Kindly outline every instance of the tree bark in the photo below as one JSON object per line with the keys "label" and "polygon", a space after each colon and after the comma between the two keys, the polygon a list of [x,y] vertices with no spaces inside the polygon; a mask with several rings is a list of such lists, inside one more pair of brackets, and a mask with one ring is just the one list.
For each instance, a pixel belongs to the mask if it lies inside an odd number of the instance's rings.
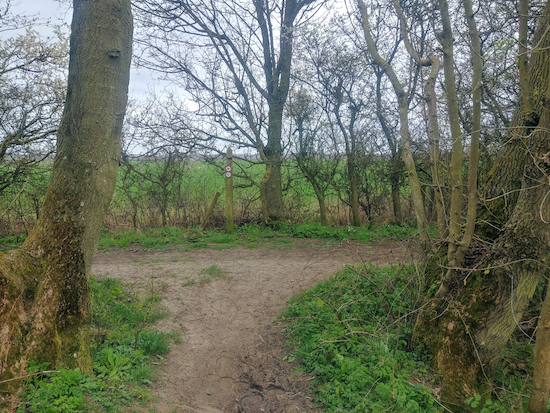
{"label": "tree bark", "polygon": [[[275,223],[284,219],[284,207],[282,191],[282,175],[281,171],[282,161],[282,148],[281,144],[283,105],[276,104],[276,108],[270,107],[269,115],[268,138],[268,142],[264,149],[269,167],[269,174],[266,173],[265,191],[267,206],[267,216],[263,219],[270,223]],[[288,93],[288,90],[285,96],[285,100]]]}
{"label": "tree bark", "polygon": [[421,187],[412,153],[409,130],[408,113],[409,109],[408,98],[403,87],[391,65],[382,58],[379,54],[375,43],[370,32],[369,18],[366,6],[362,0],[358,0],[358,5],[360,12],[363,31],[368,50],[374,62],[388,77],[392,85],[398,101],[400,126],[400,139],[402,160],[407,170],[413,203],[413,207],[415,214],[421,242],[425,248],[430,244],[430,240],[428,232],[427,220],[422,197]]}
{"label": "tree bark", "polygon": [[350,181],[350,205],[352,216],[352,225],[358,227],[361,225],[360,217],[359,212],[359,203],[358,182],[356,170],[355,171],[356,165],[354,150],[353,148],[348,154],[347,165],[349,181]]}
{"label": "tree bark", "polygon": [[[505,145],[498,157],[485,189],[486,207],[484,214],[493,222],[480,224],[475,230],[486,239],[494,241],[488,250],[470,250],[471,269],[457,269],[449,283],[449,291],[444,300],[434,300],[420,313],[415,326],[414,339],[425,344],[430,351],[441,374],[443,387],[442,396],[447,403],[462,406],[466,397],[478,395],[489,396],[492,378],[504,348],[528,304],[539,281],[546,270],[550,254],[550,216],[548,204],[550,165],[550,36],[548,31],[550,3],[547,3],[534,38],[540,52],[533,54],[529,80],[535,116],[525,120],[521,99],[518,105],[520,115],[516,114]],[[428,286],[437,280],[440,269],[435,268],[429,275]],[[453,407],[453,411],[462,411],[460,407]],[[538,126],[532,122],[540,117]]]}
{"label": "tree bark", "polygon": [[[445,0],[439,0],[439,8],[441,15],[443,31],[440,37],[444,57],[443,64],[445,83],[445,90],[447,101],[447,108],[451,132],[452,147],[451,158],[448,174],[449,178],[451,197],[449,212],[449,231],[448,254],[447,258],[449,262],[453,261],[455,253],[459,246],[462,229],[461,220],[461,216],[463,200],[462,179],[462,165],[463,155],[462,134],[459,117],[458,100],[454,69],[453,35],[450,20],[448,8],[448,2]],[[448,277],[443,278],[438,294],[443,297],[447,292],[448,288]]]}
{"label": "tree bark", "polygon": [[542,308],[537,327],[536,342],[534,350],[534,372],[533,381],[528,408],[529,413],[545,413],[548,400],[550,393],[550,289],[548,289]]}
{"label": "tree bark", "polygon": [[[94,1],[74,0],[67,98],[58,134],[57,151],[50,184],[47,191],[41,216],[21,248],[0,256],[0,358],[3,362],[1,380],[17,377],[27,372],[29,361],[49,362],[51,366],[77,367],[91,374],[90,341],[91,304],[88,275],[96,248],[103,219],[114,189],[120,157],[120,137],[127,98],[131,54],[132,18],[129,0],[100,0]],[[15,404],[20,381],[12,381],[0,388],[12,395],[0,408]]]}
{"label": "tree bark", "polygon": [[446,233],[446,225],[444,209],[445,202],[442,189],[443,185],[440,162],[440,135],[437,108],[437,99],[435,91],[435,85],[440,67],[439,59],[436,55],[431,58],[431,72],[426,82],[425,91],[425,97],[427,109],[427,116],[430,158],[430,163],[434,195],[438,233],[440,238]]}

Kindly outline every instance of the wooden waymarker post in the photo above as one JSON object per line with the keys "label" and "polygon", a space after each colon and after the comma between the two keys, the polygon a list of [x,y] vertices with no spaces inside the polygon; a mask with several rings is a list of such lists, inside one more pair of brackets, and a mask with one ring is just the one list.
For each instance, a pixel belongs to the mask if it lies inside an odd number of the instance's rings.
{"label": "wooden waymarker post", "polygon": [[225,181],[226,203],[225,213],[226,217],[226,231],[228,234],[232,233],[234,225],[233,206],[233,184],[232,149],[228,147],[226,156],[227,160],[227,164],[225,168]]}

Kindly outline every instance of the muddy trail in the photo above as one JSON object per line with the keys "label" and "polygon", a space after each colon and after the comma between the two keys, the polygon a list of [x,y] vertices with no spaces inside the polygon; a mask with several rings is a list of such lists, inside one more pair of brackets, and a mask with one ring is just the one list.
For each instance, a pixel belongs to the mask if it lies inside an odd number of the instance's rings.
{"label": "muddy trail", "polygon": [[257,248],[238,247],[220,250],[204,249],[189,251],[170,250],[159,252],[150,252],[139,249],[111,250],[97,254],[91,272],[98,278],[109,277],[132,283],[136,290],[154,287],[162,298],[161,305],[170,314],[156,325],[160,330],[181,333],[181,342],[172,345],[172,349],[158,369],[159,377],[152,390],[156,400],[153,407],[160,413],[205,413],[318,412],[307,393],[311,378],[295,370],[295,366],[287,361],[281,322],[278,317],[287,300],[312,287],[346,265],[363,261],[382,266],[411,260],[405,244],[392,241],[382,241],[365,244],[354,242],[328,245],[289,239],[287,244],[264,246]]}

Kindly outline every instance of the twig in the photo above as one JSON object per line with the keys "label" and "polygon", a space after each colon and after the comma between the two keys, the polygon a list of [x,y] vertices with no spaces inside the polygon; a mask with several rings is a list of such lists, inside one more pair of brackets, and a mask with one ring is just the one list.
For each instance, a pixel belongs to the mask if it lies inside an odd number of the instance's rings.
{"label": "twig", "polygon": [[19,192],[8,206],[4,212],[4,213],[1,214],[0,217],[1,218],[8,213],[8,212],[12,206],[17,200],[20,196],[24,190],[30,178],[28,176],[23,186]]}
{"label": "twig", "polygon": [[38,375],[42,374],[53,373],[60,373],[60,371],[54,370],[50,370],[46,371],[42,371],[33,373],[27,375],[9,379],[4,380],[0,381],[0,385],[1,384],[22,379]]}

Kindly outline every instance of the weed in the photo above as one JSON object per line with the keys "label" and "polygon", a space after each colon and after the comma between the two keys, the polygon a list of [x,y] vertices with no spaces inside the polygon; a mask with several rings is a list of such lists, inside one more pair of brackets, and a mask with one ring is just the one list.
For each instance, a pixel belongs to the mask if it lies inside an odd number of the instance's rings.
{"label": "weed", "polygon": [[[341,272],[291,301],[283,316],[286,322],[286,331],[293,349],[287,361],[299,360],[307,371],[315,377],[313,384],[318,402],[324,406],[327,412],[441,412],[439,403],[431,394],[430,388],[438,384],[425,363],[427,359],[420,348],[409,351],[413,328],[411,315],[419,302],[418,288],[412,275],[414,271],[409,267],[378,268],[362,265],[355,267],[346,267]],[[498,396],[497,400],[485,400],[478,396],[470,398],[465,401],[474,412],[485,413],[524,412],[526,399],[524,394],[529,392],[528,378],[532,373],[532,344],[512,340],[508,345],[495,378],[495,391]]]}
{"label": "weed", "polygon": [[[48,413],[53,412],[66,413],[70,413],[83,410],[86,402],[84,391],[85,385],[90,378],[78,370],[67,370],[60,368],[58,373],[51,376],[33,376],[27,383],[27,387],[25,393],[25,402],[16,412],[23,413],[27,411],[33,413]],[[43,370],[44,364],[38,365],[31,363],[29,370],[30,373]]]}
{"label": "weed", "polygon": [[199,242],[201,243],[191,244],[181,249],[184,251],[188,251],[196,249],[205,248],[206,248],[210,246],[208,244],[204,242]]}
{"label": "weed", "polygon": [[[148,295],[143,298],[128,290],[128,286],[117,280],[109,279],[98,281],[92,278],[93,328],[94,333],[92,345],[94,375],[88,376],[78,370],[67,370],[60,368],[58,373],[50,376],[40,375],[29,378],[23,397],[24,401],[18,412],[60,413],[85,412],[121,412],[120,406],[143,402],[149,399],[150,393],[148,386],[152,384],[153,370],[150,362],[153,357],[160,358],[169,351],[168,341],[178,337],[150,329],[150,324],[164,315],[158,308],[159,298],[154,289],[154,285],[150,285]],[[29,372],[41,371],[47,366],[31,363]]]}
{"label": "weed", "polygon": [[220,250],[223,250],[233,248],[236,246],[232,245],[217,245],[211,248],[218,251]]}
{"label": "weed", "polygon": [[183,287],[194,285],[196,281],[188,276],[187,277],[186,275],[185,280],[182,284]]}
{"label": "weed", "polygon": [[370,412],[385,411],[436,412],[437,403],[430,393],[421,383],[429,381],[426,366],[405,350],[408,338],[402,325],[408,317],[403,317],[416,300],[415,289],[410,287],[407,268],[380,269],[362,266],[357,268],[348,267],[328,281],[321,284],[292,301],[284,314],[287,324],[286,331],[295,348],[289,359],[297,358],[303,363],[307,371],[315,376],[315,389],[318,401],[330,412]]}
{"label": "weed", "polygon": [[13,236],[15,235],[4,237],[5,238],[0,238],[0,252],[5,252],[15,248],[21,245],[26,239],[26,234],[21,234],[23,235]]}
{"label": "weed", "polygon": [[[117,247],[124,248],[133,244],[141,245],[147,249],[156,250],[166,249],[170,245],[184,245],[180,250],[186,251],[201,248],[208,248],[213,244],[215,249],[239,245],[248,245],[271,241],[277,237],[280,244],[291,244],[289,237],[297,238],[324,239],[335,241],[358,240],[362,242],[370,242],[376,239],[387,238],[398,240],[402,240],[416,233],[416,229],[410,226],[403,226],[389,225],[381,227],[352,227],[348,226],[340,227],[323,226],[317,223],[283,223],[276,229],[259,224],[244,224],[236,230],[234,234],[226,234],[220,229],[213,229],[206,231],[202,231],[197,227],[187,228],[187,229],[171,227],[142,229],[138,231],[133,229],[125,230],[102,231],[99,244],[100,248]],[[17,237],[15,246],[21,242]],[[0,245],[4,245],[4,240],[0,239]]]}
{"label": "weed", "polygon": [[213,236],[209,238],[209,241],[213,243],[222,244],[229,243],[235,241],[236,237],[233,235],[223,234],[225,235],[219,235]]}
{"label": "weed", "polygon": [[227,273],[227,271],[220,269],[217,265],[213,265],[209,267],[200,271],[200,274],[205,275],[209,275],[215,278],[224,278]]}

